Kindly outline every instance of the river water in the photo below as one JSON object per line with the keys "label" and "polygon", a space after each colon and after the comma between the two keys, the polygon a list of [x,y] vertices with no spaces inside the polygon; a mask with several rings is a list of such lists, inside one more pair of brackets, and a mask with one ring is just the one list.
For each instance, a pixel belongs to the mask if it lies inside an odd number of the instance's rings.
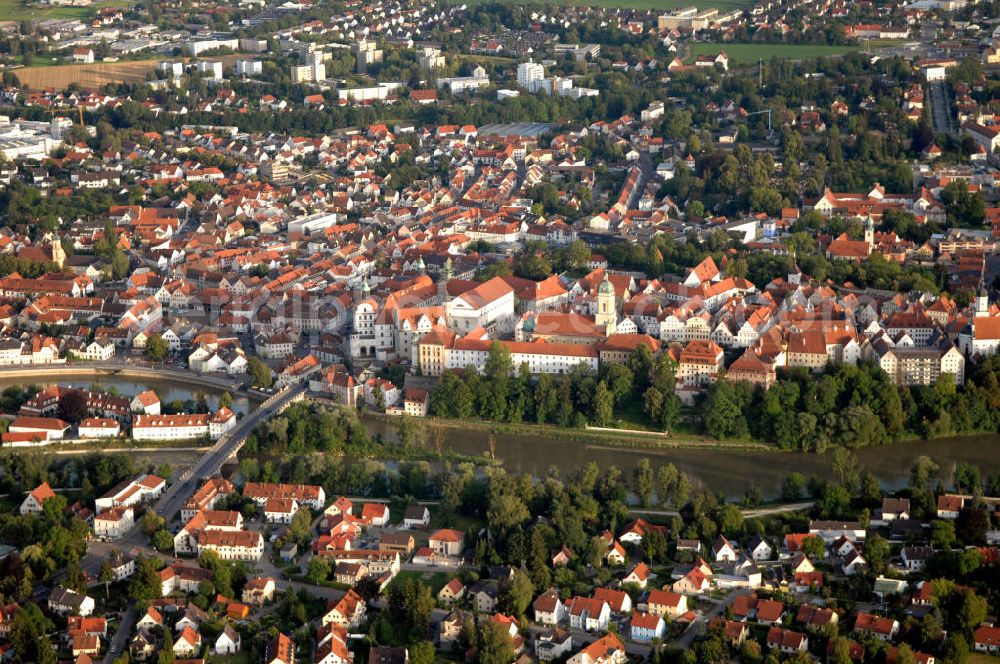
{"label": "river water", "polygon": [[[603,468],[615,465],[629,473],[640,458],[649,458],[654,471],[661,465],[672,463],[687,474],[692,482],[724,493],[728,498],[741,497],[749,486],[759,486],[767,498],[777,498],[784,479],[793,472],[829,478],[833,478],[832,453],[821,455],[787,451],[729,451],[716,448],[652,449],[600,446],[574,440],[572,432],[567,430],[565,438],[501,433],[496,435],[496,456],[510,473],[543,475],[554,465],[564,475],[593,461]],[[1000,434],[928,440],[916,440],[879,447],[857,449],[856,454],[861,466],[874,474],[886,490],[905,486],[912,465],[919,456],[928,456],[941,466],[941,476],[947,485],[955,466],[960,463],[972,463],[979,468],[983,477],[1000,472]],[[480,430],[462,430],[448,428],[442,449],[470,456],[482,456],[488,452],[488,432]],[[394,426],[384,421],[368,420],[369,432],[391,442],[395,438]]]}
{"label": "river water", "polygon": [[[95,389],[106,390],[114,388],[123,396],[132,397],[148,389],[154,390],[162,402],[194,400],[199,392],[204,393],[211,409],[217,409],[223,390],[212,387],[203,387],[187,383],[172,381],[168,379],[161,380],[151,379],[134,379],[116,376],[46,377],[35,380],[13,379],[0,379],[0,391],[11,386],[35,385],[41,387],[60,385],[88,389],[94,385]],[[234,393],[232,411],[246,415],[250,407],[250,399]]]}
{"label": "river water", "polygon": [[[629,473],[641,457],[649,458],[655,471],[661,464],[672,463],[688,475],[694,483],[722,492],[729,498],[742,496],[749,486],[759,486],[767,498],[777,497],[782,482],[792,471],[832,479],[832,454],[819,455],[788,451],[776,452],[729,451],[716,448],[652,449],[601,446],[575,440],[572,431],[566,431],[564,437],[501,433],[496,435],[496,456],[510,473],[542,475],[555,465],[563,476],[593,461],[602,469],[614,465]],[[902,442],[881,447],[861,448],[855,451],[861,466],[874,474],[887,490],[905,486],[912,465],[919,456],[929,456],[941,466],[941,476],[947,484],[957,463],[971,463],[978,467],[983,477],[1000,472],[1000,434]],[[0,380],[0,390],[12,385],[35,384],[41,387],[56,384],[87,388],[94,384],[104,389],[116,388],[122,395],[133,396],[146,389],[154,389],[163,402],[194,399],[197,392],[205,393],[211,408],[216,409],[222,390],[168,380],[133,379],[117,376],[102,377],[50,378],[34,381]],[[443,445],[444,450],[470,456],[482,456],[488,452],[488,432],[479,429],[467,430],[447,428]],[[391,442],[396,439],[395,428],[390,421],[370,418],[365,422],[370,434]],[[233,410],[246,414],[252,403],[244,396],[234,395]]]}

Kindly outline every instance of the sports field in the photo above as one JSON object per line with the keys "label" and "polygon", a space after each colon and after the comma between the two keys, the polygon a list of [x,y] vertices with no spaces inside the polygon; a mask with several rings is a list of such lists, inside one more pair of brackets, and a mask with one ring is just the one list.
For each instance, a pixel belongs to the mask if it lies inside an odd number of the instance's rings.
{"label": "sports field", "polygon": [[26,2],[22,0],[0,0],[0,21],[18,21],[30,19],[65,18],[84,19],[99,9],[106,7],[121,7],[133,5],[135,0],[104,0],[80,7],[60,6],[52,7],[34,2]]}
{"label": "sports field", "polygon": [[757,63],[761,59],[767,60],[776,59],[787,59],[798,60],[826,56],[837,56],[856,51],[863,50],[861,46],[854,45],[842,46],[810,45],[780,44],[712,43],[697,42],[689,44],[690,58],[700,55],[715,55],[724,50],[729,58],[730,65],[741,65]]}
{"label": "sports field", "polygon": [[[589,6],[603,8],[635,9],[665,11],[694,6],[700,9],[716,8],[722,11],[727,11],[733,9],[743,9],[753,5],[753,0],[546,0],[537,4],[545,4],[567,6]],[[513,0],[449,0],[454,4],[485,4],[495,2],[513,2]],[[517,4],[532,5],[533,1],[529,0]]]}

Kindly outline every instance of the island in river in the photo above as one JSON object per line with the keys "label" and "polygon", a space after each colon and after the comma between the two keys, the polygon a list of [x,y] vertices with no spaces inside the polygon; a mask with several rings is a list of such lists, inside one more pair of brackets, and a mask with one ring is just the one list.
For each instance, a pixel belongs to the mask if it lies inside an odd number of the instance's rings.
{"label": "island in river", "polygon": [[[692,480],[732,498],[743,496],[748,487],[758,486],[767,499],[778,497],[783,480],[793,472],[833,479],[832,455],[779,450],[755,451],[722,448],[708,444],[701,450],[696,444],[670,449],[638,446],[622,447],[601,445],[576,439],[572,430],[566,430],[564,437],[523,433],[494,433],[495,458],[511,473],[543,475],[554,465],[564,475],[593,461],[603,468],[614,465],[629,472],[640,458],[649,458],[655,470],[661,464],[672,463]],[[876,476],[886,490],[904,487],[916,458],[927,455],[940,465],[942,477],[949,477],[957,464],[974,463],[984,476],[1000,472],[1000,434],[987,434],[925,440],[912,440],[876,447],[862,447],[855,450],[859,463]],[[487,429],[446,427],[442,451],[471,456],[489,455],[490,433]],[[392,420],[368,418],[366,422],[370,434],[387,441],[396,441],[397,431]]]}

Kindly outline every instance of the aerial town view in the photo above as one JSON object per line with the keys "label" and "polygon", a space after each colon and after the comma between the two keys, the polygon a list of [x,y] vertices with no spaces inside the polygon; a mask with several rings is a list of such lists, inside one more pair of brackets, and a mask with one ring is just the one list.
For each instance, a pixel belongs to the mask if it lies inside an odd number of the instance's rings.
{"label": "aerial town view", "polygon": [[0,664],[535,664],[808,664],[1000,664],[1000,0],[97,0],[0,0]]}

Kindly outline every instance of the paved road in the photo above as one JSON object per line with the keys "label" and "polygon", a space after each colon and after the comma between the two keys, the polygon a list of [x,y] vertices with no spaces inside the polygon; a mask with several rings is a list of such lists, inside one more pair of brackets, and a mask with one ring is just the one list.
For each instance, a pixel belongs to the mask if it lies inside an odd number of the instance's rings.
{"label": "paved road", "polygon": [[713,606],[709,611],[705,612],[692,623],[680,638],[674,641],[672,645],[685,650],[691,647],[694,640],[712,619],[724,613],[727,608],[730,607],[738,596],[750,594],[745,590],[739,590],[728,593],[724,601],[720,601]]}
{"label": "paved road", "polygon": [[[255,410],[238,422],[236,426],[220,439],[192,466],[166,490],[152,508],[169,522],[198,487],[202,479],[218,474],[226,460],[237,453],[245,442],[247,437],[260,423],[281,412],[290,404],[304,395],[307,388],[305,384],[291,387],[272,396]],[[129,532],[111,545],[99,542],[90,542],[87,555],[81,563],[82,569],[96,576],[102,560],[106,557],[112,547],[128,551],[140,551],[146,547],[146,539],[137,523]]]}
{"label": "paved road", "polygon": [[[810,508],[814,505],[814,501],[800,501],[802,502],[789,503],[742,510],[743,518],[755,518],[784,513],[803,511]],[[647,516],[664,516],[669,517],[678,516],[680,512],[673,510],[647,509],[638,508],[629,510],[632,515]]]}
{"label": "paved road", "polygon": [[945,81],[935,81],[928,84],[931,116],[933,129],[936,134],[945,133],[953,136],[957,136],[954,116],[951,110],[951,106],[948,95]]}
{"label": "paved road", "polygon": [[[571,652],[577,652],[585,646],[590,644],[601,638],[603,634],[595,633],[576,628],[570,628],[565,625],[560,625],[560,628],[570,633],[572,640]],[[651,644],[636,642],[623,638],[622,642],[628,655],[645,659],[651,652],[652,648]],[[534,640],[538,634],[548,632],[552,627],[548,625],[540,625],[531,622],[528,626],[528,632]]]}
{"label": "paved road", "polygon": [[102,664],[110,664],[122,654],[130,641],[133,628],[137,620],[137,613],[134,601],[130,601],[122,617],[117,630],[116,630],[109,643],[108,651],[102,661]]}
{"label": "paved road", "polygon": [[218,474],[226,460],[237,453],[242,447],[250,433],[254,431],[259,424],[280,413],[295,400],[304,396],[307,386],[303,384],[294,386],[274,395],[246,417],[239,421],[236,426],[214,444],[211,449],[183,474],[180,479],[167,489],[154,506],[155,511],[169,521],[196,489],[201,480]]}
{"label": "paved road", "polygon": [[156,364],[141,361],[116,359],[108,362],[85,362],[57,365],[21,365],[0,367],[0,376],[5,373],[21,375],[28,374],[37,374],[41,377],[58,377],[61,373],[68,376],[77,375],[92,370],[111,374],[120,372],[126,374],[130,371],[141,372],[155,372],[159,378],[179,381],[204,386],[208,388],[230,390],[236,392],[246,392],[243,382],[246,379],[217,375],[203,375],[190,370],[172,366],[168,363]]}

